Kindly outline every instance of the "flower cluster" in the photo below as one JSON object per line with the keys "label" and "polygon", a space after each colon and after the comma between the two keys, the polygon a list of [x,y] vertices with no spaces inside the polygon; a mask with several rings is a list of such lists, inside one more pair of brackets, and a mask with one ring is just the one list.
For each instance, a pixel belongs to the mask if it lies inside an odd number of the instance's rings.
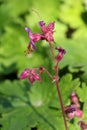
{"label": "flower cluster", "polygon": [[49,42],[54,42],[53,34],[54,32],[55,22],[51,22],[51,23],[47,25],[49,26],[45,26],[45,23],[42,21],[40,21],[39,24],[41,28],[43,39],[44,39]]}
{"label": "flower cluster", "polygon": [[71,120],[75,117],[75,116],[79,118],[81,118],[83,114],[81,110],[80,109],[80,105],[78,97],[74,91],[71,95],[71,105],[69,106],[67,106],[63,109],[65,109],[65,113],[66,113],[70,121]]}
{"label": "flower cluster", "polygon": [[30,29],[31,28],[25,27],[25,30],[28,34],[28,36],[30,39],[29,43],[27,47],[28,51],[27,50],[28,55],[31,51],[36,50],[35,42],[42,41],[40,40],[45,40],[50,43],[50,42],[54,42],[54,40],[53,36],[54,32],[55,22],[52,22],[50,23],[46,26],[44,22],[43,21],[39,21],[39,25],[41,29],[42,34],[41,32],[41,34],[37,33],[32,33]]}
{"label": "flower cluster", "polygon": [[[49,44],[50,45],[51,45],[52,44],[50,43],[55,42],[54,39],[53,35],[54,33],[55,22],[53,22],[49,23],[46,27],[46,25],[44,21],[39,21],[39,23],[38,23],[40,27],[41,31],[41,34],[37,33],[32,33],[30,29],[31,28],[25,27],[25,30],[28,34],[29,40],[30,38],[29,43],[27,47],[27,53],[29,54],[34,50],[36,50],[36,46],[35,43],[42,40],[46,40]],[[52,76],[45,68],[41,67],[39,68],[35,69],[37,68],[28,69],[28,68],[23,71],[20,75],[20,79],[27,79],[31,82],[29,83],[34,83],[34,81],[41,81],[40,74],[44,71],[47,73],[50,78],[54,81],[58,80],[58,76]],[[66,53],[65,49],[64,49],[60,47],[57,47],[55,48],[58,52],[57,56],[54,56],[54,52],[51,53],[53,54],[53,58],[55,59],[55,63],[56,63],[60,62],[63,58],[65,53]],[[37,74],[36,70],[40,70],[39,71]],[[51,46],[50,47],[51,51],[52,51],[52,47],[51,49],[52,46]]]}
{"label": "flower cluster", "polygon": [[34,83],[35,80],[36,82],[36,80],[40,82],[41,80],[39,73],[36,73],[36,70],[39,70],[36,68],[32,68],[34,69],[25,69],[20,75],[20,79],[27,79],[31,82],[29,83]]}

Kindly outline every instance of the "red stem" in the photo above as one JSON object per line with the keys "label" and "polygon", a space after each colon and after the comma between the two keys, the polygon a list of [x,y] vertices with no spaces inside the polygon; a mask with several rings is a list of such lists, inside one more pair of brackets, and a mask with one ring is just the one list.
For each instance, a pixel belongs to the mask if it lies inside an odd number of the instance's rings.
{"label": "red stem", "polygon": [[52,56],[55,61],[56,66],[55,67],[55,75],[56,79],[55,82],[56,86],[59,99],[62,112],[64,122],[65,128],[65,130],[68,130],[68,128],[65,114],[64,109],[62,98],[60,91],[60,89],[58,83],[58,77],[59,79],[58,74],[58,61],[56,65],[56,62],[54,54],[53,48],[51,43],[49,43],[51,52],[52,54]]}
{"label": "red stem", "polygon": [[58,94],[59,99],[62,112],[64,122],[65,128],[67,130],[68,130],[67,122],[66,121],[66,117],[64,112],[64,108],[61,95],[60,90],[58,83],[58,81],[55,82]]}
{"label": "red stem", "polygon": [[42,69],[47,73],[49,77],[53,80],[53,76],[51,75],[49,71],[44,68]]}
{"label": "red stem", "polygon": [[53,48],[51,43],[49,41],[50,48],[52,55],[53,59],[55,59]]}
{"label": "red stem", "polygon": [[55,70],[56,74],[55,74],[57,78],[57,80],[55,82],[56,86],[59,99],[62,112],[64,122],[65,128],[67,130],[68,130],[68,128],[65,114],[64,109],[62,98],[60,91],[60,88],[58,84],[58,77],[59,79],[58,74],[58,61],[55,67]]}

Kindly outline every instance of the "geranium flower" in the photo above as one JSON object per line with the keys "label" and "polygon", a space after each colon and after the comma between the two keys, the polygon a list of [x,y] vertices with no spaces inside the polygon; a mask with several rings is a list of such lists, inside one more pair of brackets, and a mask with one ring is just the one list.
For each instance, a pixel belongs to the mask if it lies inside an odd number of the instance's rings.
{"label": "geranium flower", "polygon": [[75,116],[79,118],[81,118],[83,114],[81,110],[78,108],[76,104],[72,104],[72,105],[65,107],[64,110],[67,115],[70,121],[71,120],[75,117]]}
{"label": "geranium flower", "polygon": [[72,92],[71,97],[71,102],[76,104],[79,105],[79,101],[78,97],[75,92]]}
{"label": "geranium flower", "polygon": [[60,48],[57,47],[54,49],[58,50],[58,56],[57,54],[56,59],[59,63],[61,61],[66,53],[66,50],[60,47]]}
{"label": "geranium flower", "polygon": [[35,80],[36,82],[36,80],[40,82],[41,80],[40,75],[35,72],[36,69],[34,68],[32,69],[25,69],[20,75],[20,79],[29,79],[30,83],[34,83]]}
{"label": "geranium flower", "polygon": [[54,42],[53,34],[54,32],[55,22],[53,22],[49,23],[46,27],[44,21],[39,21],[39,25],[40,25],[43,37],[43,40],[45,40],[49,42]]}
{"label": "geranium flower", "polygon": [[31,33],[30,28],[26,27],[25,28],[26,32],[27,32],[30,39],[30,41],[27,47],[28,48],[28,52],[29,54],[32,50],[36,50],[35,42],[37,42],[41,40],[42,39],[42,35],[37,33],[32,34],[32,31]]}
{"label": "geranium flower", "polygon": [[87,124],[83,121],[79,121],[78,124],[80,126],[81,130],[87,130]]}

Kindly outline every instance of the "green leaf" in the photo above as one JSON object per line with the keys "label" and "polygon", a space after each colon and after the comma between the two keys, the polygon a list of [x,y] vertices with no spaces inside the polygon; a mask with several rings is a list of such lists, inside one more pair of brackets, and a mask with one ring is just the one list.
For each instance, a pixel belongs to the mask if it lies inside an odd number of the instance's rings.
{"label": "green leaf", "polygon": [[21,15],[28,11],[29,8],[32,3],[32,1],[27,0],[23,1],[19,0],[11,1],[12,0],[7,0],[7,3],[10,8],[11,13],[10,11],[10,13],[12,17],[18,17],[16,16]]}
{"label": "green leaf", "polygon": [[[29,57],[24,55],[26,54],[24,52],[27,48],[27,47],[29,40],[27,36],[27,34],[23,28],[17,24],[14,24],[14,26],[8,27],[5,29],[7,30],[6,33],[2,36],[1,40],[0,55],[1,56],[0,61],[1,65],[0,63],[0,72],[3,73],[7,74],[12,72],[13,71],[18,70],[19,72],[20,73],[23,69],[28,68],[39,66],[43,64],[44,63],[42,55],[41,55],[36,52],[37,53],[31,53],[33,54],[29,55]],[[38,63],[38,58],[41,61],[39,62]],[[35,58],[34,59],[34,60],[31,59]]]}
{"label": "green leaf", "polygon": [[83,114],[83,118],[86,123],[87,117],[87,101],[84,101]]}
{"label": "green leaf", "polygon": [[84,25],[84,22],[82,21],[81,14],[84,9],[82,3],[84,2],[81,0],[77,1],[79,0],[75,0],[71,1],[67,0],[67,2],[66,0],[62,6],[61,5],[61,10],[59,16],[59,17],[61,20],[62,21],[65,23],[70,25],[71,27],[76,28],[81,26]]}
{"label": "green leaf", "polygon": [[[6,130],[7,129],[12,130],[16,130],[14,129],[20,130],[24,129],[28,127],[28,129],[30,129],[29,122],[29,117],[31,113],[31,109],[28,107],[18,107],[20,108],[13,109],[13,111],[8,112],[10,113],[3,114],[3,117],[0,122],[2,123],[2,130]],[[33,125],[33,121],[32,119],[32,123]]]}
{"label": "green leaf", "polygon": [[87,96],[86,95],[87,91],[87,87],[86,83],[82,83],[82,84],[81,88],[79,88],[77,89],[77,93],[79,97],[82,102],[86,102],[87,100]]}
{"label": "green leaf", "polygon": [[[46,22],[47,21],[48,22],[53,21],[57,18],[55,17],[58,17],[59,12],[58,11],[60,8],[60,1],[55,0],[51,0],[50,2],[45,0],[43,1],[38,0],[38,1],[33,0],[32,3],[30,13],[31,14],[26,16],[27,25],[31,27],[37,26],[35,25],[39,22],[38,21],[42,20]],[[42,6],[43,5],[45,6]]]}
{"label": "green leaf", "polygon": [[[70,104],[70,96],[73,91],[77,88],[79,87],[80,83],[79,79],[78,78],[73,80],[72,77],[72,75],[71,74],[67,74],[63,76],[60,80],[59,85],[60,91],[62,98],[64,106],[67,106],[65,105]],[[56,87],[54,85],[55,89],[54,90],[56,91],[53,91],[53,97],[52,95],[53,98],[51,100],[49,105],[54,108],[58,108],[59,109],[60,108],[60,104],[57,91]]]}
{"label": "green leaf", "polygon": [[0,6],[0,29],[3,29],[11,20],[11,18],[9,12],[10,11],[9,6],[8,6],[4,4]]}
{"label": "green leaf", "polygon": [[[53,84],[55,83],[50,82],[49,78],[45,77],[43,78],[43,82],[41,83],[36,82],[33,86],[30,86],[28,82],[19,81],[9,82],[11,81],[1,82],[0,87],[0,93],[2,94],[0,98],[1,99],[0,110],[1,115],[2,115],[0,119],[0,123],[2,126],[1,130],[7,130],[9,127],[9,130],[15,129],[20,130],[24,129],[24,130],[33,128],[35,127],[39,129],[39,130],[43,129],[48,130],[57,130],[64,129],[63,117],[62,117],[61,113],[60,104],[58,100],[58,97],[55,85]],[[66,74],[68,75],[63,76],[60,81],[60,88],[63,100],[63,103],[66,105],[68,103],[69,99],[69,97],[72,91],[79,86],[79,81],[78,79],[72,80],[72,76],[70,74]],[[55,103],[55,107],[54,105],[53,103]],[[43,73],[43,75],[42,78],[44,75]]]}
{"label": "green leaf", "polygon": [[69,125],[68,129],[72,130],[76,130],[74,129],[79,130],[80,130],[80,126],[78,125],[79,119],[75,118],[73,123],[72,123],[69,122],[69,123],[68,127]]}
{"label": "green leaf", "polygon": [[26,91],[25,87],[24,86],[25,84],[20,81],[18,83],[17,81],[11,82],[8,80],[4,82],[1,82],[0,85],[1,83],[0,88],[0,92],[5,95],[8,96],[10,96],[14,98],[12,99],[17,98],[18,98],[25,101],[27,100],[27,96],[26,98],[24,90]]}
{"label": "green leaf", "polygon": [[20,130],[24,129],[23,130],[27,128],[29,129],[33,127],[37,126],[37,127],[39,130],[42,129],[48,130],[47,129],[51,130],[55,129],[53,130],[60,130],[58,129],[63,128],[64,130],[64,126],[59,124],[62,123],[62,119],[61,117],[59,118],[58,112],[54,111],[51,110],[51,112],[48,108],[44,108],[46,107],[36,109],[36,108],[29,106],[25,106],[27,107],[21,107],[17,108],[10,112],[9,113],[3,114],[3,117],[0,121],[1,122],[3,127],[2,126],[2,130],[7,130],[5,129],[14,130]]}
{"label": "green leaf", "polygon": [[[5,96],[4,97],[2,100],[0,107],[2,107],[4,108],[3,112],[0,108],[0,113],[2,113],[2,117],[0,119],[0,124],[2,124],[2,130],[7,130],[9,127],[9,130],[15,129],[19,130],[26,129],[34,127],[36,127],[39,129],[47,129],[52,130],[53,128],[59,130],[60,128],[64,128],[63,121],[63,120],[61,117],[61,113],[55,110],[49,108],[49,107],[47,104],[48,101],[45,100],[44,99],[46,99],[48,100],[49,96],[48,97],[49,93],[47,93],[49,91],[48,86],[45,90],[44,86],[45,84],[45,88],[47,83],[42,85],[36,86],[38,85],[37,83],[35,88],[35,86],[32,86],[31,90],[25,83],[16,81],[15,82],[11,82],[7,81],[5,83],[1,83],[0,88],[0,93],[2,93],[1,97]],[[44,104],[39,104],[40,100],[43,101],[44,100],[44,102]],[[43,92],[42,99],[41,97],[42,91]],[[61,121],[62,125],[58,125]],[[7,106],[6,106],[5,102],[6,103],[7,101]],[[35,99],[36,96],[36,101]],[[52,93],[51,91],[50,93]],[[48,88],[48,91],[47,90]]]}
{"label": "green leaf", "polygon": [[87,115],[87,84],[83,82],[80,88],[77,89],[77,95],[79,96],[79,100],[83,103],[83,119],[86,123]]}
{"label": "green leaf", "polygon": [[76,72],[80,71],[85,73],[82,74],[81,72],[81,75],[80,75],[84,82],[85,81],[86,83],[87,67],[87,61],[86,63],[87,59],[86,54],[87,54],[86,47],[87,49],[86,38],[82,37],[78,39],[67,40],[69,39],[61,39],[60,37],[59,41],[60,45],[59,43],[60,47],[62,44],[63,49],[64,47],[66,51],[66,53],[62,61],[60,62],[59,66],[62,70],[63,67],[69,66],[69,71],[72,72]]}
{"label": "green leaf", "polygon": [[73,91],[77,88],[79,87],[80,83],[79,79],[78,78],[73,80],[72,77],[72,75],[71,74],[67,74],[61,78],[60,82],[59,86],[60,85],[61,94],[64,102],[68,101],[68,99]]}

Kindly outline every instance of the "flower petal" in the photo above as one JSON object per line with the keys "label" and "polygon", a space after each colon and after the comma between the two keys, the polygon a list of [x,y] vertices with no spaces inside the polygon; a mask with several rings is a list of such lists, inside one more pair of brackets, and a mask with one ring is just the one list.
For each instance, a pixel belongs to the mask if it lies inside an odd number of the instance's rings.
{"label": "flower petal", "polygon": [[62,54],[66,54],[66,50],[60,47],[61,48],[56,47],[55,49],[59,51],[59,54],[61,51]]}
{"label": "flower petal", "polygon": [[55,22],[53,22],[49,23],[49,25],[47,27],[49,31],[53,31],[55,26]]}
{"label": "flower petal", "polygon": [[31,75],[29,78],[30,83],[32,83],[33,84],[35,80],[33,76]]}
{"label": "flower petal", "polygon": [[45,25],[44,21],[39,21],[39,24],[41,27]]}
{"label": "flower petal", "polygon": [[33,49],[36,50],[36,47],[33,41],[31,40],[30,42],[32,46]]}
{"label": "flower petal", "polygon": [[83,112],[79,109],[77,109],[75,113],[75,115],[79,118],[81,118],[83,114]]}
{"label": "flower petal", "polygon": [[20,79],[25,79],[29,77],[30,73],[30,69],[25,69],[20,75]]}
{"label": "flower petal", "polygon": [[30,32],[30,28],[26,27],[25,26],[25,31],[29,33]]}

